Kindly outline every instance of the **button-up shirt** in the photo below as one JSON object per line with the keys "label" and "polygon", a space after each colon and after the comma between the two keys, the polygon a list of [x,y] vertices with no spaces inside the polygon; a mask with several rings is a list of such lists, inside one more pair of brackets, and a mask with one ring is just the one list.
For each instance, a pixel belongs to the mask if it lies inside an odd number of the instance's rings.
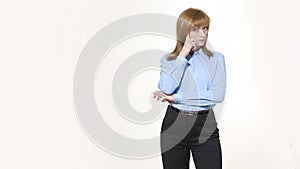
{"label": "button-up shirt", "polygon": [[209,109],[213,107],[218,103],[223,102],[225,96],[226,86],[226,71],[225,62],[223,54],[216,52],[213,53],[213,57],[209,58],[200,48],[199,50],[194,52],[192,56],[188,54],[187,58],[179,55],[175,60],[167,60],[167,55],[163,56],[160,61],[161,65],[160,78],[158,85],[158,88],[164,93],[169,95],[174,94],[174,102],[170,102],[170,104],[179,109],[189,111],[196,111],[205,110]]}

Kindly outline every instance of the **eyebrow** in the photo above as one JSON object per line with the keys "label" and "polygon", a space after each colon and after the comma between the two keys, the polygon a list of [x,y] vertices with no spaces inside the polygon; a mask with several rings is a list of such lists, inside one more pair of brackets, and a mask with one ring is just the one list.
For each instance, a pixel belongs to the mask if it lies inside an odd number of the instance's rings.
{"label": "eyebrow", "polygon": [[[201,28],[197,26],[194,26],[191,28],[196,29],[201,29]],[[209,26],[207,24],[206,26],[202,26],[200,27],[207,28],[205,27],[209,28]]]}

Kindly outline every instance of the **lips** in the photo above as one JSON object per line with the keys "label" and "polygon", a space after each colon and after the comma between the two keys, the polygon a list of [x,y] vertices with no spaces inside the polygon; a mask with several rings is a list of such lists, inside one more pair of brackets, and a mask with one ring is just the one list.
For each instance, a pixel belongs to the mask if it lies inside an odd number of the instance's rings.
{"label": "lips", "polygon": [[197,41],[201,43],[205,42],[205,39],[200,39]]}

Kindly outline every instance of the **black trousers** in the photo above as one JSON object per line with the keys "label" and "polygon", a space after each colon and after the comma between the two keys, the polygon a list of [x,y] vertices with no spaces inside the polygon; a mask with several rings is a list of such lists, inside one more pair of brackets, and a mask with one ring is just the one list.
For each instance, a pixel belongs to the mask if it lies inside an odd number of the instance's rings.
{"label": "black trousers", "polygon": [[160,134],[161,134],[160,140],[162,160],[164,169],[189,169],[190,153],[191,152],[195,165],[196,169],[222,169],[222,155],[220,142],[219,137],[219,131],[215,117],[213,109],[210,109],[207,113],[196,115],[191,115],[183,114],[172,109],[170,105],[169,105],[162,123],[161,130]]}

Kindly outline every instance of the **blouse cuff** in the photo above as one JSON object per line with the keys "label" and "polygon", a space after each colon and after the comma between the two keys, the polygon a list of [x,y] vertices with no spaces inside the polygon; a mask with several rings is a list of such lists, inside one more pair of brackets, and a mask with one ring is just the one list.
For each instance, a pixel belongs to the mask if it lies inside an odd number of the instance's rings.
{"label": "blouse cuff", "polygon": [[179,60],[186,64],[187,62],[188,64],[188,60],[184,57],[180,55],[177,57],[177,60]]}

